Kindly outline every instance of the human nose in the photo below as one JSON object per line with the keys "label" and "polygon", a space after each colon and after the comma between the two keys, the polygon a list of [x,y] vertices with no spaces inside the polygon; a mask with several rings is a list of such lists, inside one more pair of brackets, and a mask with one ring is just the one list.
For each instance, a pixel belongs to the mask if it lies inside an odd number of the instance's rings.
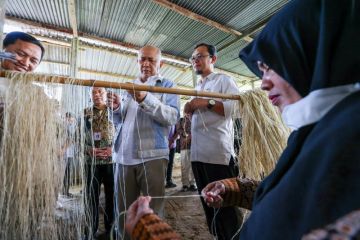
{"label": "human nose", "polygon": [[201,57],[202,56],[191,56],[193,57],[189,57],[191,58],[189,59],[191,63],[196,63],[200,61]]}
{"label": "human nose", "polygon": [[93,95],[96,99],[97,98],[101,95],[99,92],[94,92]]}
{"label": "human nose", "polygon": [[31,62],[29,57],[20,57],[22,58],[18,59],[18,62],[22,65],[26,67],[28,67],[29,66]]}
{"label": "human nose", "polygon": [[269,79],[266,73],[264,73],[262,79],[261,85],[260,87],[262,90],[269,91],[272,89],[273,85],[272,81]]}
{"label": "human nose", "polygon": [[145,59],[142,61],[142,65],[145,66],[149,66],[150,64],[150,60],[149,59]]}

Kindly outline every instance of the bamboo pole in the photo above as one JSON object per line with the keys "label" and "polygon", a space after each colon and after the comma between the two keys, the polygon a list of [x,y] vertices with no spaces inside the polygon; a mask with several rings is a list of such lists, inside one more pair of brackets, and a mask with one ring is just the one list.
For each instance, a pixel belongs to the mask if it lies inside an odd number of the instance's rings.
{"label": "bamboo pole", "polygon": [[218,98],[225,99],[240,100],[241,96],[232,94],[226,94],[210,92],[193,90],[188,90],[176,88],[168,88],[151,86],[145,85],[141,85],[129,83],[120,83],[104,81],[84,79],[80,79],[72,78],[61,76],[54,76],[42,74],[26,73],[22,73],[6,71],[0,71],[0,77],[8,77],[14,74],[19,74],[32,75],[35,77],[32,81],[46,82],[64,84],[69,84],[82,86],[99,87],[129,90],[162,93],[176,94],[181,95],[201,97]]}

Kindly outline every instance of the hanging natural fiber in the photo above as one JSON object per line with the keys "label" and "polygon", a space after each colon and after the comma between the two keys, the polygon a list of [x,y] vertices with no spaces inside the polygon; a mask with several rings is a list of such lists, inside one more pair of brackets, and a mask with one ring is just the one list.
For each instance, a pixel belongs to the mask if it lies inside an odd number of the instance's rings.
{"label": "hanging natural fiber", "polygon": [[[3,130],[1,141],[0,170],[0,239],[80,239],[84,232],[84,226],[89,226],[89,215],[83,204],[86,200],[82,198],[74,204],[74,210],[66,216],[57,214],[57,203],[59,194],[61,190],[65,164],[62,154],[64,145],[69,141],[74,142],[77,147],[76,156],[80,163],[80,172],[83,173],[84,155],[84,135],[82,126],[73,139],[69,139],[61,116],[66,112],[72,112],[76,114],[80,126],[84,125],[83,110],[88,103],[89,95],[84,86],[76,86],[80,81],[60,77],[35,74],[27,74],[13,73],[7,76],[9,87],[6,92],[4,113]],[[242,136],[239,157],[241,174],[258,180],[272,171],[280,154],[285,146],[289,131],[283,124],[277,110],[271,105],[264,92],[257,90],[246,92],[240,95],[240,111],[242,127]],[[61,100],[59,104],[52,98],[45,94],[44,90],[51,90],[54,86],[62,89]],[[65,85],[59,86],[58,81]]]}
{"label": "hanging natural fiber", "polygon": [[239,162],[240,174],[253,179],[260,180],[265,176],[267,176],[274,168],[279,157],[286,145],[290,130],[283,123],[279,112],[269,101],[264,91],[258,89],[245,92],[241,94],[241,98],[239,102],[240,112],[242,127],[242,136],[241,145],[238,158]]}
{"label": "hanging natural fiber", "polygon": [[70,227],[67,223],[63,224],[55,212],[59,192],[61,187],[64,169],[64,162],[62,158],[62,148],[66,140],[66,132],[59,114],[60,106],[56,100],[50,98],[44,93],[44,89],[38,85],[34,85],[32,81],[33,75],[17,73],[7,77],[9,86],[5,96],[3,131],[1,140],[0,171],[0,239],[79,239],[81,228],[80,229],[81,217],[79,213],[72,216],[76,225]]}

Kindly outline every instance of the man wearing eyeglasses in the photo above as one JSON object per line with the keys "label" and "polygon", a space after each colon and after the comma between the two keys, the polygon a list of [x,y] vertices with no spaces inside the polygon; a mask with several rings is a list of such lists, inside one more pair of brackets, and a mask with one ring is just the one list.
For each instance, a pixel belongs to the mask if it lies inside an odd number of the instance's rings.
{"label": "man wearing eyeglasses", "polygon": [[[235,162],[235,154],[233,144],[234,135],[233,130],[233,122],[232,117],[235,110],[236,101],[218,99],[198,98],[194,98],[185,105],[184,112],[188,115],[192,115],[192,124],[191,131],[192,135],[191,150],[191,157],[192,167],[199,193],[209,183],[218,180],[237,176],[238,172],[237,164]],[[196,90],[220,93],[233,94],[239,94],[239,89],[231,77],[224,74],[214,72],[214,65],[217,59],[215,46],[203,43],[195,47],[191,58],[190,58],[194,71],[201,77],[196,87]],[[232,239],[241,225],[242,221],[242,216],[238,208],[234,207],[227,207],[221,208],[215,213],[213,208],[208,207],[201,197],[210,233],[217,237],[217,239]]]}
{"label": "man wearing eyeglasses", "polygon": [[[117,201],[119,213],[127,209],[141,194],[146,196],[161,197],[152,201],[151,205],[155,212],[163,217],[164,202],[165,186],[164,184],[166,168],[169,157],[168,138],[170,127],[176,124],[179,114],[179,98],[177,95],[161,93],[153,93],[142,91],[129,91],[121,99],[117,94],[113,93],[108,94],[108,106],[114,109],[114,123],[118,125],[117,128],[121,127],[121,130],[116,139],[114,149],[115,149],[117,165],[115,175],[115,191],[118,192]],[[172,88],[175,84],[160,75],[160,68],[163,63],[161,59],[161,50],[152,46],[146,46],[140,49],[137,60],[139,68],[140,76],[134,80],[135,84]],[[120,234],[124,234],[123,227],[123,214],[118,225]],[[129,239],[127,235],[124,239]]]}

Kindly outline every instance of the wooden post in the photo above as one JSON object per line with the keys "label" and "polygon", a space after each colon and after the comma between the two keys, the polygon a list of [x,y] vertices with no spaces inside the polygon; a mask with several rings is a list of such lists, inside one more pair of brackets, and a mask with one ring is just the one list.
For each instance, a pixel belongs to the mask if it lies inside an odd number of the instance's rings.
{"label": "wooden post", "polygon": [[74,37],[72,40],[71,48],[71,52],[70,69],[70,77],[76,78],[77,77],[78,69],[78,57],[79,43],[79,39],[78,37]]}
{"label": "wooden post", "polygon": [[6,2],[6,0],[0,0],[0,37],[1,35],[0,44],[0,48],[2,51],[3,47],[3,39],[5,19]]}

